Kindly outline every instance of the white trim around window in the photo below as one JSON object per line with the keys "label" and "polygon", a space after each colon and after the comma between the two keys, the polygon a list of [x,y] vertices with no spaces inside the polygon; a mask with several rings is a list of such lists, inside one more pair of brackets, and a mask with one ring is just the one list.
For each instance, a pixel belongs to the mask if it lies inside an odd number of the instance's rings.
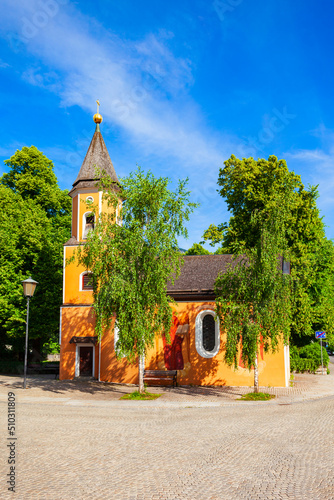
{"label": "white trim around window", "polygon": [[99,191],[99,216],[102,212],[102,195],[103,195],[102,191]]}
{"label": "white trim around window", "polygon": [[59,345],[61,345],[62,335],[62,307],[60,307],[60,314],[59,331]]}
{"label": "white trim around window", "polygon": [[94,274],[90,271],[84,271],[80,274],[79,279],[79,290],[80,292],[85,291],[93,291],[91,290],[83,289],[83,276],[87,274]]}
{"label": "white trim around window", "polygon": [[285,376],[285,387],[289,387],[290,377],[291,377],[290,372],[290,354],[289,345],[284,345],[284,358]]}
{"label": "white trim around window", "polygon": [[116,322],[115,320],[114,329],[114,348],[116,355],[117,353],[117,344],[119,336],[119,330]]}
{"label": "white trim around window", "polygon": [[[214,311],[208,309],[200,312],[197,316],[195,322],[195,344],[197,352],[201,357],[207,358],[211,358],[217,355],[219,351],[220,347],[220,328],[219,321]],[[215,319],[215,345],[213,351],[208,351],[204,348],[203,341],[203,321],[204,317],[209,314]]]}
{"label": "white trim around window", "polygon": [[[118,352],[117,347],[117,342],[119,338],[119,329],[117,323],[117,321],[115,321],[114,330],[114,349],[117,356]],[[124,354],[122,357],[126,357]]]}
{"label": "white trim around window", "polygon": [[95,224],[95,217],[94,212],[92,212],[91,210],[84,213],[82,219],[82,239],[87,239],[86,227],[87,221],[86,223],[86,218],[89,216],[94,216],[94,222],[93,227]]}

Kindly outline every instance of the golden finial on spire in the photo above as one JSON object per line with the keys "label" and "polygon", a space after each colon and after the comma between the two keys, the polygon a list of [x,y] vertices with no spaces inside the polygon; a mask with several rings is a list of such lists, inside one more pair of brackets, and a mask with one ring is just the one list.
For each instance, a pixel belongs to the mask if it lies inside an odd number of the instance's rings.
{"label": "golden finial on spire", "polygon": [[93,117],[94,121],[96,124],[100,124],[101,123],[103,119],[100,113],[99,112],[100,103],[99,100],[96,101],[97,105],[97,112]]}

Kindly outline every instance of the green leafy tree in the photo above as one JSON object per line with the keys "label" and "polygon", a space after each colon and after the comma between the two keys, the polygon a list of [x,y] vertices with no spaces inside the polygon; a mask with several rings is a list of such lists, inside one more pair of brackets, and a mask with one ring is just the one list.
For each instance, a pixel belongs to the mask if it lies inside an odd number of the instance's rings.
{"label": "green leafy tree", "polygon": [[213,253],[205,249],[201,244],[197,243],[194,243],[191,248],[190,248],[183,254],[186,255],[207,255]]}
{"label": "green leafy tree", "polygon": [[14,192],[20,195],[25,200],[33,201],[43,209],[48,217],[57,222],[62,218],[60,226],[70,222],[71,211],[71,201],[66,190],[61,190],[58,185],[57,178],[54,172],[54,165],[47,157],[34,146],[30,147],[24,147],[16,152],[12,157],[4,162],[6,166],[10,168],[9,173],[4,173],[0,180],[0,183],[8,187]]}
{"label": "green leafy tree", "polygon": [[267,160],[250,158],[241,160],[232,155],[219,172],[218,184],[221,196],[226,200],[231,216],[230,220],[217,226],[211,225],[204,234],[204,239],[214,245],[218,244],[224,253],[242,253],[243,249],[255,248],[260,238],[259,228],[255,229],[251,223],[252,215],[257,211],[269,210],[273,199],[286,194],[290,196],[290,211],[286,226],[286,238],[291,260],[291,271],[295,281],[292,323],[292,334],[295,342],[302,342],[305,337],[309,340],[314,334],[314,325],[327,324],[332,332],[334,327],[330,322],[334,309],[334,301],[331,297],[329,310],[325,311],[323,296],[330,297],[333,286],[333,275],[329,256],[332,246],[325,237],[324,226],[316,203],[318,195],[316,186],[305,189],[299,176],[289,170],[284,160],[279,160],[274,156],[270,156]]}
{"label": "green leafy tree", "polygon": [[[314,273],[309,292],[312,300],[312,330],[311,335],[314,336],[314,332],[320,330],[326,331],[327,341],[334,344],[334,246],[332,241],[325,238],[314,249],[315,254],[315,258],[313,259]],[[295,339],[296,345],[303,346],[309,342],[309,337],[302,336]]]}
{"label": "green leafy tree", "polygon": [[287,205],[282,199],[266,211],[255,211],[250,220],[251,229],[258,234],[259,238],[252,248],[246,248],[244,254],[237,256],[233,266],[225,273],[218,276],[215,284],[216,308],[221,324],[227,335],[225,358],[227,364],[234,365],[237,369],[240,349],[245,366],[249,368],[254,367],[254,392],[259,392],[258,363],[258,355],[260,343],[262,343],[265,351],[271,350],[275,351],[281,338],[287,343],[289,337],[291,321],[291,315],[290,276],[282,276],[282,264],[279,256],[286,252],[285,227],[285,222],[287,214]]}
{"label": "green leafy tree", "polygon": [[[30,304],[31,316],[29,331],[30,348],[33,347],[36,354],[41,353],[43,344],[49,340],[57,341],[59,328],[59,307],[62,301],[62,266],[63,244],[70,236],[71,212],[71,201],[66,191],[62,191],[58,186],[52,162],[33,146],[16,152],[5,164],[11,169],[0,178],[0,195],[2,203],[2,222],[0,226],[0,270],[2,278],[0,282],[0,349],[3,356],[19,357],[23,355],[25,331],[26,302],[23,293],[21,281],[32,275],[39,283],[34,297]],[[12,346],[10,352],[5,346]]]}
{"label": "green leafy tree", "polygon": [[[144,392],[142,362],[147,348],[153,345],[155,335],[164,332],[169,333],[172,315],[170,304],[171,300],[166,293],[167,283],[179,274],[182,258],[178,247],[177,236],[188,236],[185,224],[195,205],[189,202],[189,193],[186,189],[187,181],[180,181],[175,193],[168,189],[169,178],[155,178],[150,172],[146,174],[140,169],[121,181],[122,186],[119,192],[115,192],[114,187],[110,180],[103,178],[101,183],[111,211],[101,214],[94,230],[88,236],[87,241],[78,251],[78,260],[94,273],[94,305],[96,316],[96,331],[99,339],[110,325],[112,319],[116,316],[119,333],[117,351],[119,356],[125,356],[132,362],[137,356],[139,360],[139,391]],[[119,220],[114,214],[118,203],[119,195],[124,201]]]}

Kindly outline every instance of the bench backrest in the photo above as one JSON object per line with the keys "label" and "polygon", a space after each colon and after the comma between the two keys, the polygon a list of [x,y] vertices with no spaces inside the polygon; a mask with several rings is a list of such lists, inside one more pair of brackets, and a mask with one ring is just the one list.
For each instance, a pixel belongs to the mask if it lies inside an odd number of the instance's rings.
{"label": "bench backrest", "polygon": [[177,371],[175,370],[144,370],[144,375],[153,376],[173,376],[177,375]]}

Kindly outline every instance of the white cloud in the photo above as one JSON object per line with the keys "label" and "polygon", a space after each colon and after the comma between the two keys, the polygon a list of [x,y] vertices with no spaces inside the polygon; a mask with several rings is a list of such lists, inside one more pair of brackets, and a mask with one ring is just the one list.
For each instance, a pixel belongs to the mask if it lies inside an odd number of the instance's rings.
{"label": "white cloud", "polygon": [[[101,112],[106,122],[120,128],[127,135],[126,140],[148,157],[158,159],[157,164],[165,165],[164,169],[154,173],[175,178],[189,176],[192,198],[201,203],[203,216],[192,218],[189,245],[198,240],[210,223],[222,222],[226,212],[224,203],[216,192],[219,166],[233,153],[239,156],[245,155],[246,146],[236,137],[215,132],[206,123],[202,111],[191,97],[189,91],[194,83],[193,66],[190,60],[175,56],[169,46],[174,34],[159,31],[147,34],[142,40],[122,40],[93,19],[83,16],[73,4],[63,0],[2,0],[4,15],[0,29],[9,31],[14,50],[27,52],[30,66],[22,69],[22,78],[29,84],[49,90],[59,96],[61,106],[68,107],[76,105],[93,114],[95,110],[95,99],[100,98]],[[74,177],[68,166],[77,172],[80,163],[78,150],[69,151],[55,147],[44,149],[45,154],[54,160],[63,182],[73,183]],[[54,5],[54,10],[49,13],[43,5]]]}
{"label": "white cloud", "polygon": [[[175,57],[168,47],[168,40],[174,35],[170,33],[149,34],[141,41],[123,41],[98,24],[96,20],[85,17],[72,5],[63,0],[51,0],[57,7],[52,15],[48,15],[43,2],[31,0],[3,0],[11,14],[5,15],[4,25],[16,30],[16,34],[25,40],[24,49],[37,58],[38,65],[23,72],[23,78],[31,84],[46,88],[59,95],[63,106],[77,105],[91,112],[95,112],[95,101],[98,97],[101,102],[101,112],[106,120],[122,128],[132,140],[147,152],[171,157],[181,163],[187,172],[200,169],[217,171],[223,160],[238,149],[242,148],[236,138],[215,134],[206,126],[201,111],[189,96],[187,90],[193,83],[192,66],[189,60]],[[42,70],[42,64],[47,65],[48,71]]]}
{"label": "white cloud", "polygon": [[0,58],[0,68],[6,68],[10,67],[10,65],[2,60]]}

